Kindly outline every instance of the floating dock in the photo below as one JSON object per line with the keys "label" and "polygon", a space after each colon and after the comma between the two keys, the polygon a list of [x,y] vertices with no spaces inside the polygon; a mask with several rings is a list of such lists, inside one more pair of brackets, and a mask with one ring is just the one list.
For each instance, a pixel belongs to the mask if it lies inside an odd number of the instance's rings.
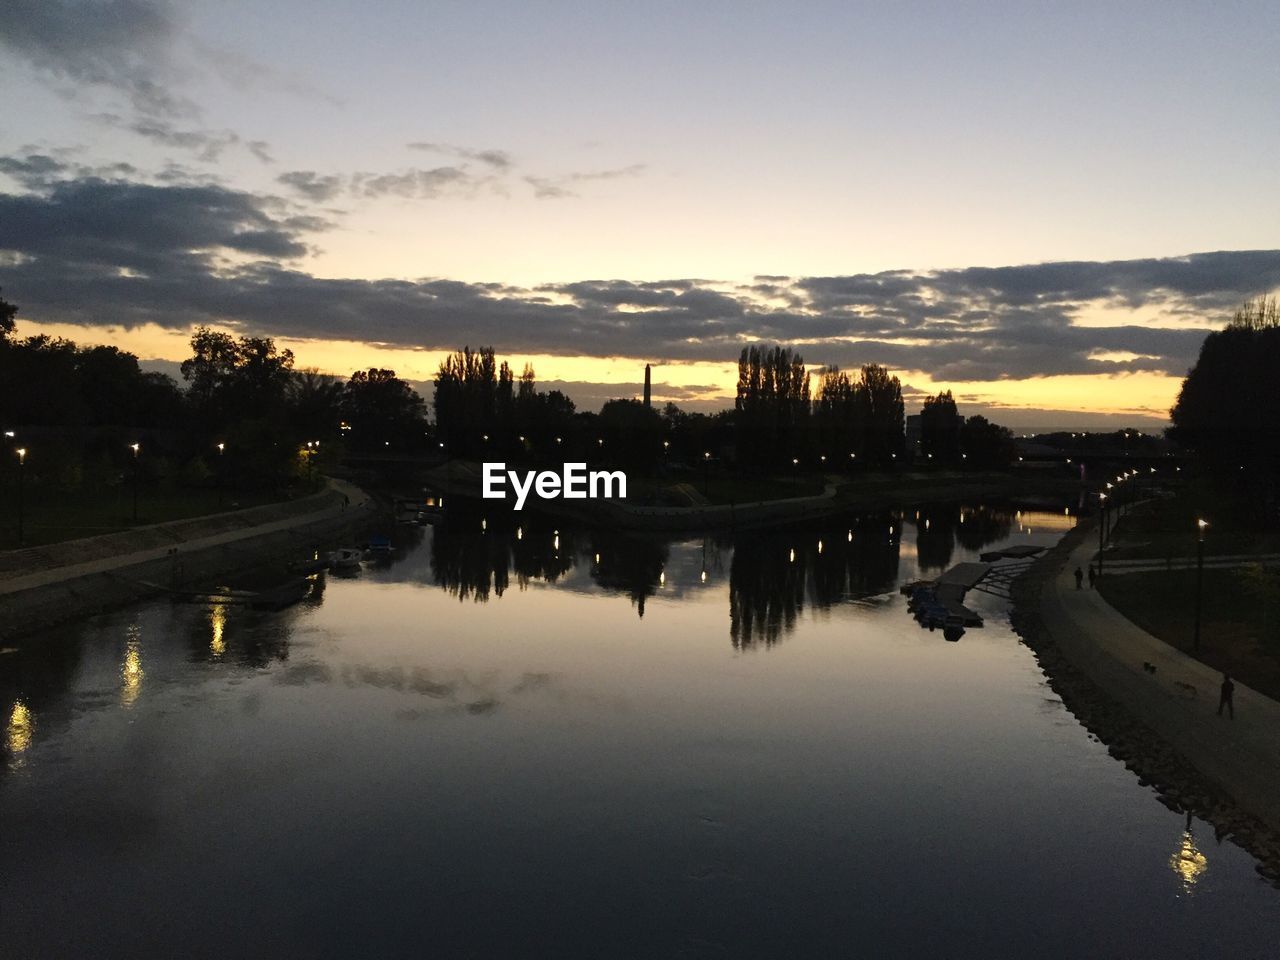
{"label": "floating dock", "polygon": [[992,564],[983,562],[964,562],[950,568],[933,581],[919,581],[903,585],[900,592],[914,598],[919,596],[919,590],[924,592],[923,604],[934,608],[931,615],[929,610],[918,612],[917,617],[923,625],[930,626],[944,625],[970,627],[981,627],[984,622],[980,615],[963,604],[964,594],[984,579],[992,569]]}

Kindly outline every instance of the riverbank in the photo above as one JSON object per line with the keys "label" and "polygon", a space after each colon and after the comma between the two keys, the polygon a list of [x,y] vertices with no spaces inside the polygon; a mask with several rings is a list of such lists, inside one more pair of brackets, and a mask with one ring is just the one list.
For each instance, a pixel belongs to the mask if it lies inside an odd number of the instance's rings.
{"label": "riverbank", "polygon": [[1280,750],[1280,704],[1237,683],[1234,720],[1216,715],[1219,674],[1148,634],[1110,607],[1097,591],[1075,590],[1073,571],[1093,559],[1094,525],[1074,529],[1014,584],[1011,620],[1015,629],[1035,654],[1051,685],[1069,711],[1171,809],[1192,814],[1213,824],[1219,839],[1232,838],[1260,860],[1259,874],[1280,887]]}
{"label": "riverbank", "polygon": [[233,573],[260,571],[285,573],[287,561],[296,561],[322,544],[369,522],[375,503],[364,491],[343,481],[331,480],[323,492],[295,501],[138,528],[125,532],[0,553],[0,640],[10,640],[83,616],[123,606],[157,593],[156,583],[178,588]]}
{"label": "riverbank", "polygon": [[[834,474],[822,478],[822,492],[807,496],[733,503],[710,503],[685,506],[659,505],[620,500],[531,499],[525,508],[618,529],[663,532],[698,532],[735,529],[753,529],[847,513],[893,507],[907,502],[1006,501],[1029,497],[1060,497],[1078,492],[1078,483],[1050,478],[1031,478],[998,473],[948,474],[905,472],[886,474],[870,474],[856,479]],[[472,498],[481,496],[481,470],[478,462],[454,461],[428,472],[426,480],[443,493]]]}

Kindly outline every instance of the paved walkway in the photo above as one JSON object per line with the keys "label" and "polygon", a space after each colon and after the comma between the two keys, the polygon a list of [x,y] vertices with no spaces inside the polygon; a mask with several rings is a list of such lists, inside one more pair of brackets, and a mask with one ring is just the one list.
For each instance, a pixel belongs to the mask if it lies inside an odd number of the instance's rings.
{"label": "paved walkway", "polygon": [[[1110,695],[1133,711],[1136,717],[1181,751],[1192,764],[1252,814],[1280,831],[1280,703],[1235,681],[1235,721],[1216,715],[1221,674],[1142,630],[1107,603],[1097,591],[1075,588],[1073,571],[1095,561],[1096,547],[1087,536],[1045,587],[1040,600],[1043,620],[1064,653]],[[1144,661],[1156,665],[1154,676],[1143,669]]]}
{"label": "paved walkway", "polygon": [[318,510],[273,521],[180,542],[87,561],[42,569],[26,575],[0,579],[0,598],[28,590],[96,574],[116,572],[149,561],[166,559],[176,547],[180,555],[252,539],[267,534],[296,528],[341,515],[346,510],[360,509],[372,499],[363,491],[344,481],[330,479],[330,487],[349,497],[349,505],[336,500]]}

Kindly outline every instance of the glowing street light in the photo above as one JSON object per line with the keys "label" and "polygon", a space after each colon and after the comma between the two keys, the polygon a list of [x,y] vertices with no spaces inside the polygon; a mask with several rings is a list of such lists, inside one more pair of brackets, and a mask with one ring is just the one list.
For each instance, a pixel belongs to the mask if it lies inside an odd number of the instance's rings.
{"label": "glowing street light", "polygon": [[1106,524],[1106,506],[1107,494],[1104,492],[1099,492],[1100,507],[1099,528],[1098,572],[1097,573],[1100,580],[1103,572],[1104,531]]}
{"label": "glowing street light", "polygon": [[218,502],[219,508],[224,504],[225,473],[223,458],[225,450],[225,442],[220,442],[215,445],[219,453],[218,462],[217,478],[218,494]]}
{"label": "glowing street light", "polygon": [[132,519],[135,524],[138,522],[138,483],[139,477],[138,460],[140,452],[140,443],[135,443],[128,445],[133,454],[132,487]]}
{"label": "glowing street light", "polygon": [[1202,611],[1204,540],[1204,533],[1209,523],[1200,517],[1197,521],[1198,534],[1197,545],[1197,568],[1195,618],[1195,623],[1193,641],[1193,650],[1198,652],[1200,648],[1200,640]]}
{"label": "glowing street light", "polygon": [[[24,483],[26,448],[18,448],[15,452],[18,458],[19,467],[18,476],[18,542],[20,546],[24,543],[24,522],[25,518],[24,501]],[[8,432],[6,436],[12,436],[12,432]]]}

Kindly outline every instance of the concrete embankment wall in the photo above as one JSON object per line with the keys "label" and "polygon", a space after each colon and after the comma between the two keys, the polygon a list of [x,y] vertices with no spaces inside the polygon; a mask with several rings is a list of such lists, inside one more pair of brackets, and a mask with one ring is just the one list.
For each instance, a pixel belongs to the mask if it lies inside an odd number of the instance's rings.
{"label": "concrete embankment wall", "polygon": [[[108,570],[58,578],[56,568],[41,567],[49,573],[49,581],[27,589],[0,594],[0,641],[17,639],[81,617],[112,610],[161,593],[156,586],[173,589],[206,587],[221,577],[251,573],[285,578],[291,566],[318,550],[368,526],[375,508],[371,502],[343,511],[333,509],[343,496],[331,491],[293,503],[260,507],[193,521],[181,521],[110,535],[116,542],[109,547],[96,542],[106,538],[68,542],[41,549],[78,562],[119,556],[123,562]],[[129,564],[120,548],[134,532],[141,534],[134,552],[147,551],[147,559]],[[297,517],[297,523],[253,534],[251,526]],[[210,543],[201,539],[241,530],[244,535],[222,542]],[[170,544],[167,555],[154,557],[156,546]]]}

